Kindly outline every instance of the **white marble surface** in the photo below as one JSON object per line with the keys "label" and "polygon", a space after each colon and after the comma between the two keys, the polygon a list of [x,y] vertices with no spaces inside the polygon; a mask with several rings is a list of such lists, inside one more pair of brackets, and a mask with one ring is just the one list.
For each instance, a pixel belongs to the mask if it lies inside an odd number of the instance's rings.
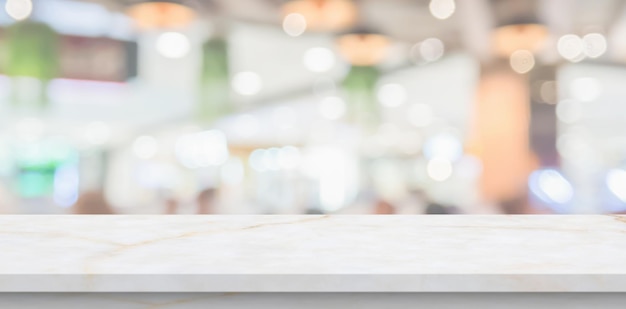
{"label": "white marble surface", "polygon": [[418,292],[441,291],[453,292],[534,291],[551,292],[560,291],[626,291],[626,217],[608,216],[0,216],[0,292],[349,292]]}

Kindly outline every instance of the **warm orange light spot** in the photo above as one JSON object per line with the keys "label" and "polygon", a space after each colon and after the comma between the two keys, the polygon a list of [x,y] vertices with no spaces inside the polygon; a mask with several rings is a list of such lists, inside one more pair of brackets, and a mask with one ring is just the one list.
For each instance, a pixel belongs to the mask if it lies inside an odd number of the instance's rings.
{"label": "warm orange light spot", "polygon": [[195,19],[196,15],[193,9],[183,5],[169,2],[146,2],[144,3],[137,4],[128,9],[128,15],[133,18],[139,28],[144,29],[168,29],[183,28],[187,26]]}
{"label": "warm orange light spot", "polygon": [[548,30],[545,26],[537,24],[515,24],[506,26],[500,27],[494,31],[493,36],[494,51],[499,56],[504,57],[508,57],[518,50],[527,50],[533,52],[535,52],[542,48],[548,36]]}
{"label": "warm orange light spot", "polygon": [[339,53],[352,64],[358,66],[371,66],[379,63],[386,57],[390,43],[389,39],[383,35],[373,34],[351,34],[342,36],[338,40]]}
{"label": "warm orange light spot", "polygon": [[283,7],[283,15],[286,16],[293,13],[301,14],[305,18],[307,25],[307,29],[314,31],[334,31],[346,29],[354,25],[357,19],[357,9],[355,4],[349,0],[297,0],[286,3]]}

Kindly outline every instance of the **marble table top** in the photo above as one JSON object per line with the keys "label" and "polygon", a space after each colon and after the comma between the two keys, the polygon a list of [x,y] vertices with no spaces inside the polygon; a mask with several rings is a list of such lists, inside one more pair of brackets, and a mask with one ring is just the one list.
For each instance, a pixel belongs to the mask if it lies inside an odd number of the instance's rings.
{"label": "marble table top", "polygon": [[455,292],[534,291],[556,292],[571,291],[626,291],[626,217],[612,216],[374,216],[140,216],[14,215],[0,217],[0,292],[420,292],[443,291]]}

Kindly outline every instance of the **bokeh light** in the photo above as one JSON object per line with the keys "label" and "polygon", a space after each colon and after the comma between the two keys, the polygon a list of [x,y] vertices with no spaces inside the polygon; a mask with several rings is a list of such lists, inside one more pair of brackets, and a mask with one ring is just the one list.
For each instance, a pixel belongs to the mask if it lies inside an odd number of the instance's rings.
{"label": "bokeh light", "polygon": [[564,58],[568,60],[573,61],[577,60],[582,55],[584,55],[584,45],[583,41],[578,35],[569,34],[561,37],[558,41],[557,48],[560,55]]}
{"label": "bokeh light", "polygon": [[293,146],[285,146],[280,149],[278,153],[278,163],[281,168],[286,169],[293,169],[299,167],[301,160],[301,154],[299,149]]}
{"label": "bokeh light", "polygon": [[596,58],[600,57],[606,53],[608,47],[607,42],[605,36],[599,33],[591,33],[584,36],[582,40],[584,44],[584,52],[588,57],[592,58]]}
{"label": "bokeh light", "polygon": [[574,195],[574,190],[570,182],[558,171],[551,169],[546,169],[544,170],[539,170],[532,173],[529,179],[529,185],[532,192],[545,202],[549,204],[565,204],[571,201]]}
{"label": "bokeh light", "polygon": [[426,158],[429,159],[439,158],[448,160],[449,161],[454,161],[460,158],[463,154],[463,146],[461,142],[458,138],[451,134],[447,133],[442,133],[434,136],[426,140],[423,151]]}
{"label": "bokeh light", "polygon": [[330,70],[334,67],[336,61],[335,59],[335,55],[330,49],[321,47],[317,47],[309,49],[305,53],[303,59],[304,64],[307,69],[313,72],[326,72]]}
{"label": "bokeh light", "polygon": [[611,192],[622,201],[626,203],[626,170],[622,169],[613,169],[608,172],[606,179],[606,183]]}
{"label": "bokeh light", "polygon": [[379,101],[383,106],[388,107],[397,107],[402,105],[406,102],[408,98],[408,94],[406,88],[401,85],[393,83],[383,85],[378,89],[377,96]]}
{"label": "bokeh light", "polygon": [[175,32],[166,32],[159,35],[156,42],[156,48],[159,53],[164,57],[173,59],[177,59],[182,58],[188,55],[191,49],[191,45],[190,41],[188,37],[181,33]]}
{"label": "bokeh light", "polygon": [[204,167],[219,166],[228,160],[229,156],[229,152],[226,137],[221,131],[215,130],[211,130],[201,132],[182,135],[177,141],[175,147],[175,153],[177,158],[182,165],[191,169]]}
{"label": "bokeh light", "polygon": [[429,177],[433,180],[438,182],[442,182],[448,180],[452,175],[453,171],[453,167],[452,163],[448,160],[443,158],[434,158],[429,160],[427,166],[427,173]]}
{"label": "bokeh light", "polygon": [[303,15],[296,13],[292,13],[285,16],[282,24],[284,32],[290,36],[295,37],[299,36],[303,34],[307,28],[307,24],[306,20]]}
{"label": "bokeh light", "polygon": [[33,4],[31,0],[6,0],[5,6],[5,10],[8,15],[12,18],[19,21],[28,18],[32,14],[33,8]]}
{"label": "bokeh light", "polygon": [[534,56],[530,51],[524,50],[518,50],[513,53],[510,58],[510,64],[512,69],[519,74],[523,74],[527,73],[533,69],[535,65],[535,61]]}
{"label": "bokeh light", "polygon": [[262,81],[260,77],[257,73],[253,72],[245,71],[247,72],[240,72],[235,75],[232,80],[232,88],[238,93],[245,96],[252,96],[257,94],[261,91],[262,87]]}
{"label": "bokeh light", "polygon": [[419,44],[419,49],[420,55],[425,61],[429,62],[433,62],[439,60],[443,56],[445,51],[445,47],[444,42],[437,38],[430,38],[423,41]]}
{"label": "bokeh light", "polygon": [[431,0],[429,6],[430,11],[432,15],[438,19],[444,20],[447,19],[453,15],[456,9],[456,5],[455,0]]}

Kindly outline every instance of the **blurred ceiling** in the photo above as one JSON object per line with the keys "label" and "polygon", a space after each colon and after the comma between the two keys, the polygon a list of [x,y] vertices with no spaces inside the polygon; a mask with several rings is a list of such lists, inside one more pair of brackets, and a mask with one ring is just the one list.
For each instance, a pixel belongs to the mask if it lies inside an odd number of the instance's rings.
{"label": "blurred ceiling", "polygon": [[[354,0],[358,5],[362,24],[382,32],[400,41],[413,43],[429,37],[437,37],[444,41],[447,47],[468,49],[481,57],[488,57],[490,53],[489,46],[489,38],[494,27],[516,20],[536,19],[547,25],[554,37],[569,33],[582,34],[589,32],[604,32],[609,36],[613,33],[626,31],[626,15],[625,2],[620,0],[531,0],[527,1],[511,0],[470,0],[456,1],[456,12],[447,20],[438,20],[429,13],[429,0]],[[210,18],[220,17],[226,20],[270,25],[281,27],[281,5],[288,1],[282,0],[192,0],[188,2],[204,15]],[[113,10],[123,11],[126,6],[137,0],[84,0],[100,3]]]}

